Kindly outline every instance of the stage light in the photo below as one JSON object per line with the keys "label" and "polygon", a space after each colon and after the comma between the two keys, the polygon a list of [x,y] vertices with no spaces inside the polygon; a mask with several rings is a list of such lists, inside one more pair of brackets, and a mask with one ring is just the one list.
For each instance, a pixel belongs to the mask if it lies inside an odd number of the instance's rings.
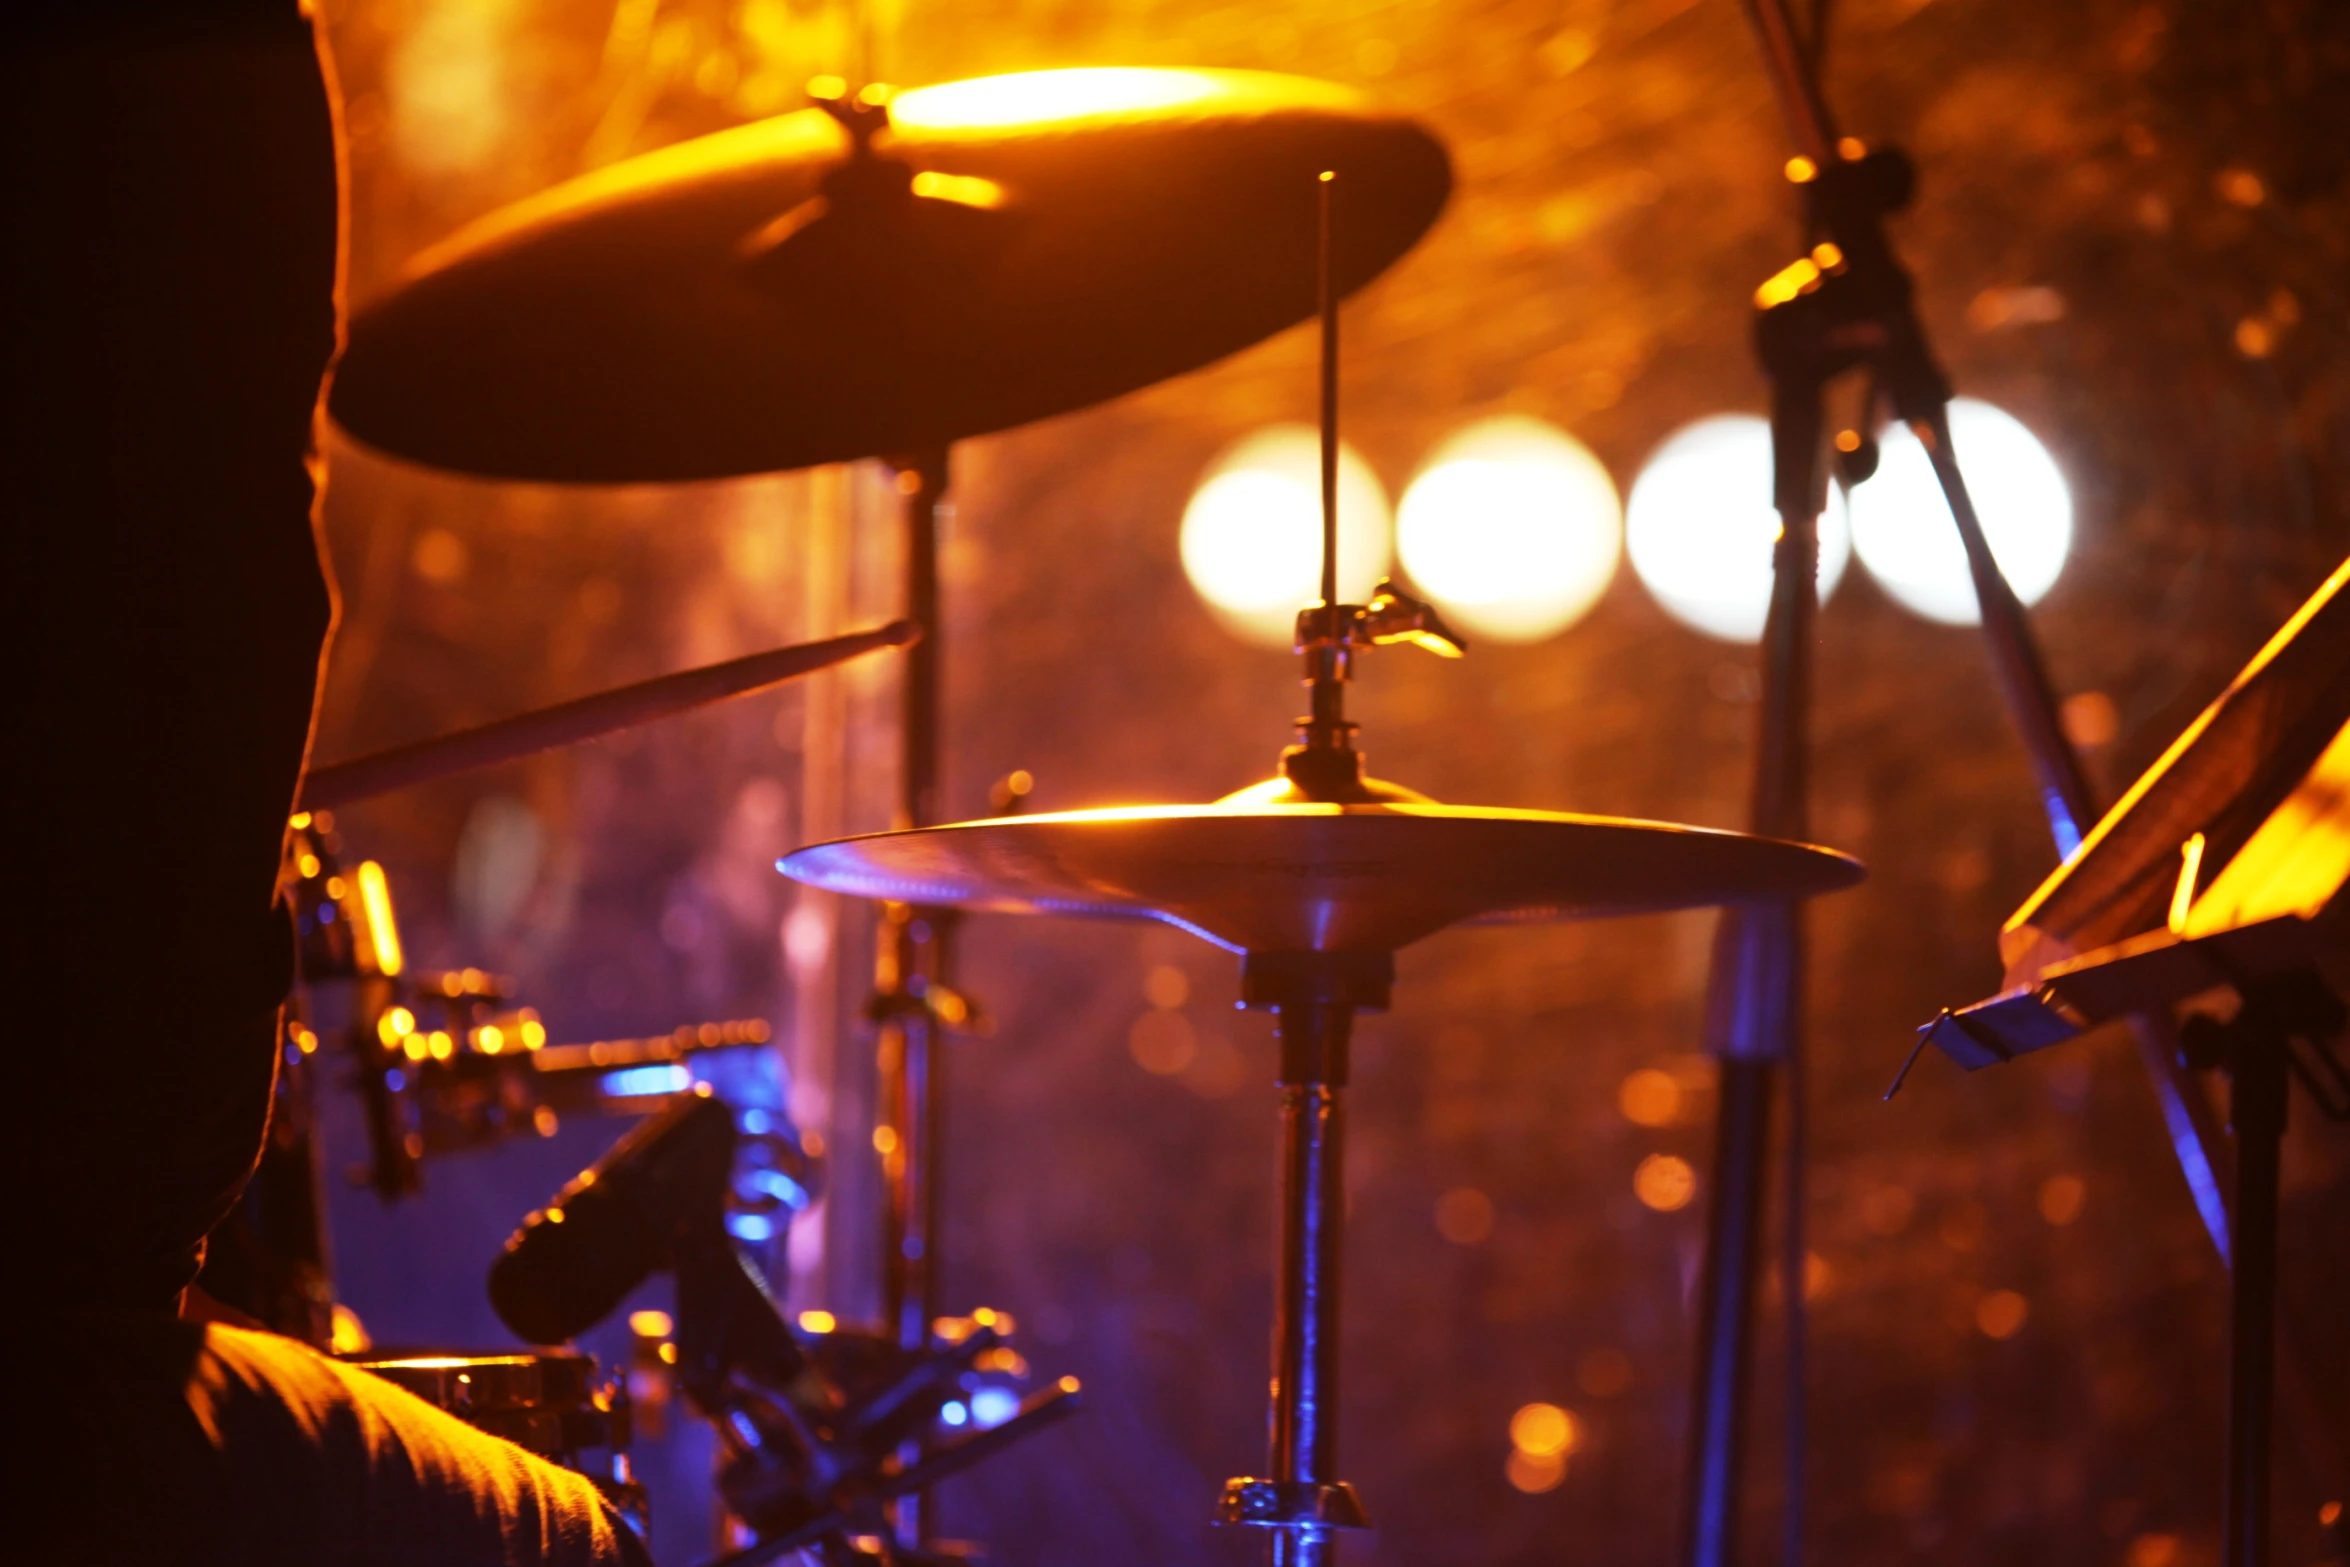
{"label": "stage light", "polygon": [[[2072,537],[2072,505],[2068,486],[2050,453],[2021,422],[1989,403],[1961,397],[1950,404],[1952,440],[1994,558],[2019,600],[2028,606],[2047,594],[2063,570]],[[1885,433],[1878,472],[1851,492],[1854,546],[1873,577],[1896,601],[1927,619],[1954,625],[1975,624],[1979,613],[1962,543],[1925,449],[1905,426]]]}
{"label": "stage light", "polygon": [[[1309,426],[1287,423],[1266,428],[1229,448],[1206,472],[1184,512],[1179,542],[1184,569],[1196,590],[1227,627],[1248,640],[1283,648],[1292,644],[1297,610],[1319,600],[1321,537],[1318,434]],[[1379,481],[1359,455],[1342,444],[1339,467],[1339,591],[1343,601],[1360,603],[1389,567],[1392,548],[1389,505]]]}
{"label": "stage light", "polygon": [[[1772,503],[1772,458],[1768,423],[1754,416],[1715,416],[1685,426],[1655,451],[1632,487],[1626,517],[1627,552],[1640,579],[1667,612],[1690,627],[1725,641],[1753,643],[1761,638],[1772,589],[1772,556],[1780,525]],[[1843,500],[1832,486],[1819,525],[1818,597],[1825,604],[1838,585],[1850,555],[1850,534]]]}
{"label": "stage light", "polygon": [[1468,633],[1504,642],[1532,642],[1556,635],[1581,618],[1606,590],[1622,550],[1622,511],[1613,481],[1600,461],[1573,438],[1536,419],[1508,415],[1472,424],[1438,447],[1401,499],[1397,517],[1397,549],[1414,582]]}

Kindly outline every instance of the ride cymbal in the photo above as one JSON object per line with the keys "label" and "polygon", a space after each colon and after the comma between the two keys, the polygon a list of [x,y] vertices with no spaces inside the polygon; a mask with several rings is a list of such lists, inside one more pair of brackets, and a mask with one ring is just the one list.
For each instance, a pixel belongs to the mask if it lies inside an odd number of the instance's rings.
{"label": "ride cymbal", "polygon": [[1433,222],[1451,187],[1446,153],[1426,130],[1335,85],[1260,72],[1121,69],[1032,72],[911,89],[879,109],[811,109],[717,133],[588,175],[489,217],[418,258],[404,284],[356,314],[330,396],[333,418],[356,439],[401,458],[487,477],[601,483],[706,479],[917,451],[1088,405],[1209,363],[1313,313],[1316,173],[1338,170],[1348,203],[1337,280],[1352,291],[1399,257]]}

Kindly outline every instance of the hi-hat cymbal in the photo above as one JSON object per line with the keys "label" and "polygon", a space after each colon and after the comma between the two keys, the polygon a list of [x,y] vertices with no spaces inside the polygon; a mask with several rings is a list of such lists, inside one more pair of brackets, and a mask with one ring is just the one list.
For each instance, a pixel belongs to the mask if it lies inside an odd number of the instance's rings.
{"label": "hi-hat cymbal", "polygon": [[1830,850],[1743,834],[1627,819],[1429,803],[1269,804],[1247,798],[1204,806],[1120,808],[1001,819],[859,837],[804,848],[778,861],[779,869],[802,882],[851,895],[986,911],[1156,918],[1238,951],[1391,951],[1449,925],[1480,919],[1586,918],[1738,902],[1809,897],[1852,884],[1864,874],[1860,863]]}
{"label": "hi-hat cymbal", "polygon": [[690,481],[922,450],[1087,405],[1212,362],[1313,312],[1316,173],[1336,169],[1345,210],[1336,265],[1341,288],[1356,289],[1401,255],[1434,222],[1451,186],[1447,157],[1429,132],[1334,85],[1260,72],[1079,69],[985,78],[911,90],[895,98],[863,179],[843,180],[853,141],[832,115],[812,108],[713,135],[602,170],[494,215],[419,258],[401,287],[357,314],[332,388],[331,413],[359,441],[420,463],[493,477],[582,482]]}

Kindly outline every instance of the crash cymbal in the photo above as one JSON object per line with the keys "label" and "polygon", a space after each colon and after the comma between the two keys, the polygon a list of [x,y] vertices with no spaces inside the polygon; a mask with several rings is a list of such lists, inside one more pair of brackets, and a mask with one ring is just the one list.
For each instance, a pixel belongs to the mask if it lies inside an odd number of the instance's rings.
{"label": "crash cymbal", "polygon": [[985,78],[909,90],[876,112],[810,109],[718,133],[591,174],[486,219],[419,258],[399,288],[356,314],[332,390],[331,414],[357,440],[413,461],[486,476],[574,482],[688,481],[920,450],[1088,405],[1208,363],[1307,317],[1315,307],[1315,174],[1338,170],[1348,203],[1337,281],[1351,292],[1399,257],[1432,223],[1450,191],[1448,159],[1429,131],[1334,85],[1262,72],[1074,69]]}
{"label": "crash cymbal", "polygon": [[918,639],[918,628],[901,619],[868,631],[772,650],[647,680],[441,736],[309,769],[302,780],[300,810],[337,807],[379,794],[492,766],[687,713],[715,703],[769,689],[885,647],[902,647]]}
{"label": "crash cymbal", "polygon": [[812,886],[868,897],[986,911],[1156,918],[1238,951],[1391,951],[1449,925],[1480,919],[1581,918],[1820,894],[1857,882],[1862,866],[1833,851],[1742,834],[1619,818],[1415,802],[1269,804],[1247,795],[1213,805],[1117,808],[975,822],[854,838],[802,849],[777,862],[782,872]]}

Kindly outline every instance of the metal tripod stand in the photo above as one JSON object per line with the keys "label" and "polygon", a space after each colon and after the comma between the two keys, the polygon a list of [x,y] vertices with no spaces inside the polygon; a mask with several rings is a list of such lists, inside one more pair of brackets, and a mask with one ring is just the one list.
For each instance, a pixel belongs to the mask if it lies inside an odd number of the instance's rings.
{"label": "metal tripod stand", "polygon": [[[1809,706],[1820,512],[1825,499],[1826,393],[1831,381],[1856,370],[1868,376],[1868,418],[1836,440],[1856,478],[1874,466],[1869,420],[1882,402],[1913,431],[1931,460],[1965,550],[1993,675],[2026,749],[2059,854],[2069,854],[2098,815],[2022,608],[1993,557],[1953,450],[1948,409],[1951,392],[1916,315],[1911,281],[1886,239],[1883,220],[1909,201],[1915,173],[1904,155],[1841,137],[1816,79],[1817,39],[1805,46],[1782,0],[1747,0],[1746,6],[1798,152],[1787,168],[1800,197],[1808,251],[1758,290],[1757,351],[1772,385],[1774,504],[1781,521],[1763,655],[1762,724],[1749,825],[1757,832],[1800,838],[1806,829]],[[1789,1111],[1781,1275],[1789,1342],[1785,1561],[1800,1562],[1803,1537],[1803,1101],[1800,1027],[1803,931],[1794,907],[1744,909],[1726,916],[1716,940],[1706,1040],[1722,1071],[1714,1182],[1700,1295],[1700,1324],[1682,1554],[1691,1567],[1726,1567],[1738,1556],[1745,1416],[1769,1154],[1769,1122],[1775,1078],[1788,1079]],[[2143,1023],[2139,1039],[2184,1176],[2224,1258],[2228,1252],[2228,1222],[2213,1112],[2157,1026]]]}

